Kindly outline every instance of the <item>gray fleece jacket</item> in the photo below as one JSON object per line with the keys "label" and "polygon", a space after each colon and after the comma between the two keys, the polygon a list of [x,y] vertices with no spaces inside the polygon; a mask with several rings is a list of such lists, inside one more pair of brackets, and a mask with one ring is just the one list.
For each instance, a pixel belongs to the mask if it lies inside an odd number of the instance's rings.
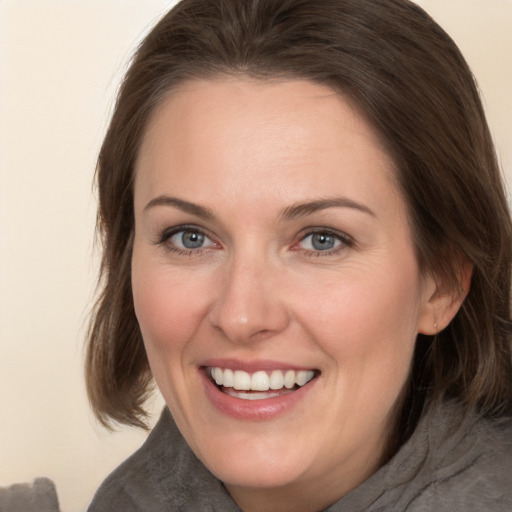
{"label": "gray fleece jacket", "polygon": [[[431,411],[420,421],[413,435],[391,460],[357,488],[326,509],[327,512],[512,512],[512,418],[492,422],[470,415],[462,416],[459,406],[448,404]],[[233,501],[221,483],[195,456],[182,437],[174,423],[169,411],[165,409],[158,423],[142,447],[111,474],[96,493],[87,512],[214,512],[240,512],[240,508]]]}

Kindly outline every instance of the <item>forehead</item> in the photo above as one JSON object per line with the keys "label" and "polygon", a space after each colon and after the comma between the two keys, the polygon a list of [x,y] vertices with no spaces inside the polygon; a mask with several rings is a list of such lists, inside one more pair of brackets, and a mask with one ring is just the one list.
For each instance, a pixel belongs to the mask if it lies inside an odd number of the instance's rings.
{"label": "forehead", "polygon": [[155,112],[147,127],[136,168],[136,201],[163,193],[174,194],[182,189],[195,196],[198,202],[211,203],[213,190],[218,197],[228,197],[234,190],[247,201],[279,199],[286,195],[302,201],[308,194],[320,197],[329,197],[335,189],[346,195],[370,196],[380,187],[397,189],[394,185],[394,164],[379,136],[368,121],[348,99],[325,86],[306,81],[254,81],[235,79],[224,79],[213,81],[189,81],[174,90]]}

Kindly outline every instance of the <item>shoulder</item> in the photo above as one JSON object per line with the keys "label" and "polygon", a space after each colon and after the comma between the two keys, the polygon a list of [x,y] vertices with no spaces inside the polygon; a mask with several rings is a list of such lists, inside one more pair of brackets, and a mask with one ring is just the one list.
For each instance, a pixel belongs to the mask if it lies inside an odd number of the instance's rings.
{"label": "shoulder", "polygon": [[197,458],[184,440],[174,422],[167,407],[157,424],[142,447],[110,474],[97,491],[87,512],[156,512],[200,510],[204,512],[222,510],[227,512],[239,510],[229,496],[222,485]]}
{"label": "shoulder", "polygon": [[373,512],[510,512],[512,508],[512,418],[491,421],[470,413],[454,402],[430,408],[417,426],[412,436],[390,460],[365,482],[329,509],[328,511]]}
{"label": "shoulder", "polygon": [[[158,503],[159,498],[151,488],[151,474],[149,462],[157,445],[153,431],[142,447],[121,464],[106,478],[97,491],[89,507],[87,512],[141,512],[145,510],[158,510],[155,506],[155,502]],[[147,502],[151,497],[151,503]]]}
{"label": "shoulder", "polygon": [[457,407],[443,409],[431,418],[427,425],[425,458],[420,464],[413,493],[409,494],[406,510],[413,512],[446,511],[480,512],[484,510],[488,512],[503,512],[512,510],[512,418],[490,420],[470,415],[463,415]]}
{"label": "shoulder", "polygon": [[438,461],[433,470],[433,479],[428,489],[424,491],[423,501],[438,502],[437,510],[461,510],[468,512],[485,510],[489,512],[512,511],[512,419],[505,419],[493,421],[481,419],[469,425],[465,433],[454,446],[448,446],[450,451],[442,452],[443,445],[439,446]]}

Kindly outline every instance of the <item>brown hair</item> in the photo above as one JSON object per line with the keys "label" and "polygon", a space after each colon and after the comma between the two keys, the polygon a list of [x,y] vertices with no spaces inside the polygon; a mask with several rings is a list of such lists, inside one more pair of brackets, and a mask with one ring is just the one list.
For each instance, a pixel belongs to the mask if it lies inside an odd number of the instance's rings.
{"label": "brown hair", "polygon": [[98,420],[107,425],[112,421],[143,426],[145,418],[144,404],[152,388],[152,379],[133,305],[130,269],[134,224],[133,205],[133,173],[138,149],[150,116],[172,88],[189,79],[237,75],[258,79],[277,78],[307,79],[327,86],[351,98],[379,131],[398,165],[398,179],[410,212],[420,268],[460,286],[461,260],[473,264],[472,287],[453,323],[435,337],[419,336],[410,383],[399,421],[402,435],[413,427],[423,405],[425,395],[433,399],[455,398],[489,416],[511,413],[512,383],[510,332],[511,226],[507,204],[489,130],[472,74],[454,42],[422,9],[407,0],[183,0],[161,19],[141,44],[125,77],[99,157],[97,173],[99,192],[98,225],[104,248],[100,284],[102,291],[92,315],[87,349],[86,368],[87,391]]}

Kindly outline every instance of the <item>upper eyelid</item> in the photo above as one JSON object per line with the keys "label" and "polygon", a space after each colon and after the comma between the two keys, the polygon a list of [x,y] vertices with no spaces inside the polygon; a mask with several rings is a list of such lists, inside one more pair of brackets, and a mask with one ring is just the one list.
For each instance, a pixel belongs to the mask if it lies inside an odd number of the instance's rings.
{"label": "upper eyelid", "polygon": [[345,232],[336,229],[325,227],[310,227],[302,230],[298,237],[300,241],[309,236],[316,234],[323,233],[331,235],[340,238],[342,241],[354,243],[355,242],[352,236],[351,236]]}
{"label": "upper eyelid", "polygon": [[186,225],[181,225],[165,228],[161,232],[161,234],[167,236],[171,236],[182,231],[189,231],[198,232],[210,237],[209,231],[204,228],[191,224],[184,224]]}
{"label": "upper eyelid", "polygon": [[157,245],[163,243],[167,241],[173,236],[182,231],[188,231],[197,232],[202,234],[206,236],[209,240],[216,241],[215,237],[210,234],[208,230],[192,224],[188,224],[186,225],[182,225],[165,228],[159,231],[155,243]]}

